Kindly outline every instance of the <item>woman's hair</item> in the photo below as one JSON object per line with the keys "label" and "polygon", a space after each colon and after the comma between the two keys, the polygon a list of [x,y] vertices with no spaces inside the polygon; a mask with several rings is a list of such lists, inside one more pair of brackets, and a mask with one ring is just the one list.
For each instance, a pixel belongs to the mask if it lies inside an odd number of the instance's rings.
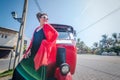
{"label": "woman's hair", "polygon": [[45,13],[41,13],[39,11],[36,15],[37,18],[40,23],[40,20],[38,19],[42,18],[40,17],[44,15],[49,16]]}

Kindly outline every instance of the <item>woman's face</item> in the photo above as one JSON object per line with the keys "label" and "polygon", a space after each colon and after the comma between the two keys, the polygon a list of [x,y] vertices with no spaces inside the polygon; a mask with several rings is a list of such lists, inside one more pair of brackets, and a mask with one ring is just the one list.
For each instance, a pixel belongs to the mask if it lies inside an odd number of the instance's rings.
{"label": "woman's face", "polygon": [[40,23],[42,24],[46,24],[44,23],[48,22],[48,16],[46,15],[42,15],[40,18]]}

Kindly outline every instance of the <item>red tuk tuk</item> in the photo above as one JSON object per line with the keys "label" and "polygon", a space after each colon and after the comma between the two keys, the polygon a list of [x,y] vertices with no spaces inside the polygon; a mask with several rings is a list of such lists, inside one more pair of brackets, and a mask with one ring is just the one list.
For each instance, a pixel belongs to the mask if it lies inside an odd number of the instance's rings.
{"label": "red tuk tuk", "polygon": [[54,77],[58,80],[72,80],[72,75],[74,74],[76,66],[76,52],[77,54],[76,49],[76,43],[75,39],[76,33],[72,26],[57,24],[50,24],[58,31],[59,35],[56,44],[57,42],[57,49],[56,64],[56,68],[54,68],[55,70],[55,74],[54,74],[55,76]]}

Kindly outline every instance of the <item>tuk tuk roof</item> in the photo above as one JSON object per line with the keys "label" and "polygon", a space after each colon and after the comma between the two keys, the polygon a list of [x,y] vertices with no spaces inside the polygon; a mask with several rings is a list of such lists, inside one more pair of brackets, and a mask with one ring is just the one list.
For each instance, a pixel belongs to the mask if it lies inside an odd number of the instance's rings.
{"label": "tuk tuk roof", "polygon": [[56,30],[61,31],[62,28],[62,31],[66,31],[73,32],[74,31],[72,26],[61,24],[51,24]]}

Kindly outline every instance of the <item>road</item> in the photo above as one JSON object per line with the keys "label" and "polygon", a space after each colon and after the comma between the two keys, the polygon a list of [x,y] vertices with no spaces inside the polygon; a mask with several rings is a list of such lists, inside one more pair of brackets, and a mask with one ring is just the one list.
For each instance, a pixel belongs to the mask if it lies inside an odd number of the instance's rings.
{"label": "road", "polygon": [[[0,72],[2,72],[6,70],[8,70],[9,64],[10,59],[8,58],[4,59],[0,59]],[[13,59],[11,61],[11,65],[10,67],[12,70],[13,66]]]}
{"label": "road", "polygon": [[120,80],[120,56],[107,56],[91,55],[77,55],[77,62],[76,71],[74,75],[73,76],[73,80]]}
{"label": "road", "polygon": [[[11,62],[10,69],[13,69],[13,64],[15,56],[13,56],[10,55],[6,58],[0,58],[0,73],[4,71],[8,70],[10,59],[12,57]],[[17,66],[18,60],[18,59],[17,57],[16,64]],[[20,61],[22,58],[22,54],[20,57]]]}
{"label": "road", "polygon": [[[77,55],[77,64],[75,74],[73,76],[73,80],[120,80],[120,56],[107,56],[91,55]],[[0,71],[5,69],[5,68],[9,69],[8,68],[9,59],[3,60],[1,58],[0,63]],[[4,79],[0,79],[1,80],[6,80]]]}

